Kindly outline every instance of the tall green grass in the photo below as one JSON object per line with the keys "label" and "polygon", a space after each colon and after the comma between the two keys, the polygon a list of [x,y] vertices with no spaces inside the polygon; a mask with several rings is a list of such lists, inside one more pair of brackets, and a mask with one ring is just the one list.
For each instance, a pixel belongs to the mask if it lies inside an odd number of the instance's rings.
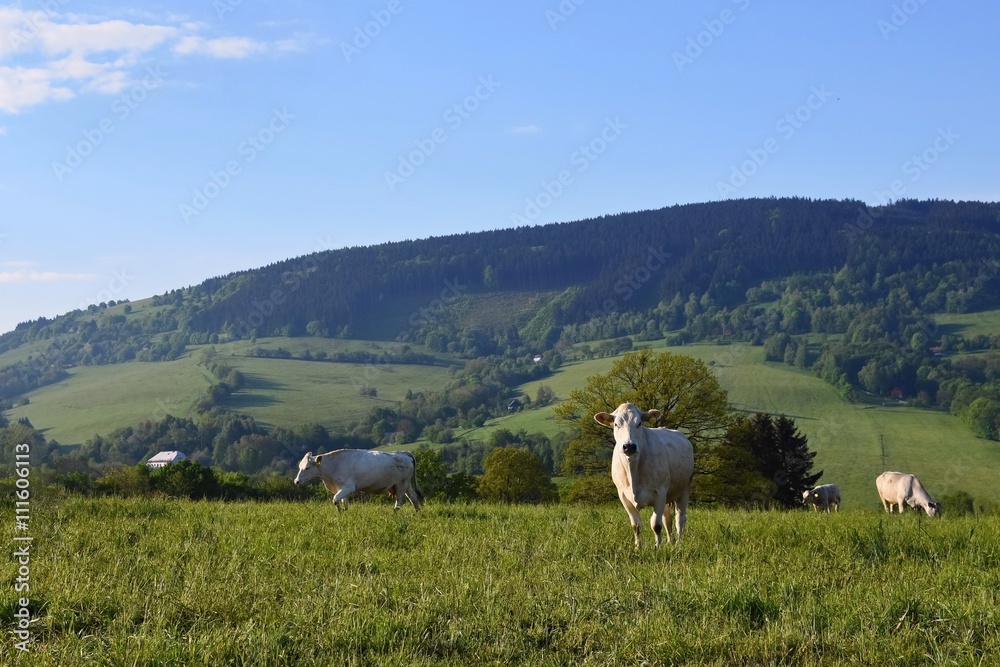
{"label": "tall green grass", "polygon": [[[634,551],[627,519],[621,507],[448,505],[429,503],[421,514],[376,503],[354,503],[347,513],[337,513],[329,503],[265,504],[71,498],[38,502],[33,509],[32,608],[37,619],[31,655],[18,657],[8,634],[0,648],[0,663],[34,665],[641,665],[991,664],[1000,651],[1000,521],[996,518],[923,518],[859,512],[835,514],[690,511],[686,539],[655,551],[647,525],[643,550]],[[3,630],[13,629],[13,586],[0,592]],[[5,558],[0,571],[12,583],[16,568]]]}

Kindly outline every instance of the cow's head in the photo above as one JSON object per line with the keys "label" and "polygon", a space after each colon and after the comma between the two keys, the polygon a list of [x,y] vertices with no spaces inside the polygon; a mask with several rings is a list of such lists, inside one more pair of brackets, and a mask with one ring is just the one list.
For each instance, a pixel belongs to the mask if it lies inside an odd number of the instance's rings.
{"label": "cow's head", "polygon": [[313,456],[310,451],[301,460],[298,467],[298,473],[294,480],[294,485],[299,485],[306,484],[319,474],[319,465],[322,461],[323,455]]}
{"label": "cow's head", "polygon": [[812,490],[807,490],[802,492],[802,498],[803,504],[809,504],[811,498],[816,497],[817,494]]}
{"label": "cow's head", "polygon": [[631,403],[623,403],[612,413],[603,412],[595,414],[594,419],[599,423],[614,429],[615,449],[630,457],[638,453],[638,443],[644,440],[638,436],[639,430],[644,422],[657,419],[661,414],[659,410],[653,409],[644,412]]}
{"label": "cow's head", "polygon": [[931,501],[924,508],[925,512],[927,513],[928,517],[933,517],[937,514],[942,511],[942,506],[939,502]]}

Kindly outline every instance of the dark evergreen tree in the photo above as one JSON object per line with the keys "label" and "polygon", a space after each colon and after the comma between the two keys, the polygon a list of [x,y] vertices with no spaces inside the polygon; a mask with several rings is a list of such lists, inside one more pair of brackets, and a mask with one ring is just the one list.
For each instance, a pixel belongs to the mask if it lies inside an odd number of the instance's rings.
{"label": "dark evergreen tree", "polygon": [[[733,461],[741,461],[741,457],[732,456],[731,452],[735,450],[748,452],[760,476],[770,484],[770,498],[780,506],[791,508],[801,505],[802,492],[813,487],[822,475],[822,471],[812,474],[813,461],[817,453],[809,451],[807,438],[799,432],[793,420],[783,415],[776,417],[763,413],[757,413],[751,417],[739,417],[728,430],[724,443],[730,453],[726,459]],[[747,463],[744,457],[740,465]],[[748,479],[757,477],[752,474]]]}

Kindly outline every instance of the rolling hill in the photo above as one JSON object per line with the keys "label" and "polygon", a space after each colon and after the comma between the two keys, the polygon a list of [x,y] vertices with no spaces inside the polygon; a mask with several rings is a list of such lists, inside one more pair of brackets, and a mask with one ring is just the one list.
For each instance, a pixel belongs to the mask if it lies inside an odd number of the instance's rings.
{"label": "rolling hill", "polygon": [[[859,202],[788,198],[729,201],[620,214],[573,222],[327,251],[225,276],[132,303],[110,302],[21,325],[0,337],[0,411],[10,423],[25,418],[48,440],[70,445],[166,414],[198,420],[207,408],[250,415],[264,431],[315,422],[338,434],[367,418],[362,436],[382,441],[404,430],[425,441],[431,429],[453,429],[455,437],[482,440],[500,428],[553,435],[560,429],[547,408],[506,415],[502,406],[519,391],[533,396],[543,382],[562,398],[634,344],[689,353],[711,362],[736,409],[789,414],[819,451],[817,463],[851,495],[861,498],[883,466],[927,474],[938,493],[982,486],[999,464],[992,439],[1000,436],[1000,309],[1000,203],[905,201],[871,209]],[[216,372],[220,362],[241,379],[231,385]],[[908,396],[918,408],[885,398],[891,394]]]}

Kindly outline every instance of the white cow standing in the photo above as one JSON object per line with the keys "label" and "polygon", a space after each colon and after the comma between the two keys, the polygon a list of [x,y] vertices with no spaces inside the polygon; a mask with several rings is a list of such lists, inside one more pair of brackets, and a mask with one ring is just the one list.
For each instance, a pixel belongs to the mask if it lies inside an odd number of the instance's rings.
{"label": "white cow standing", "polygon": [[912,508],[922,508],[930,518],[934,516],[943,508],[929,494],[915,475],[891,471],[887,471],[878,476],[876,480],[877,489],[885,511],[891,514],[893,505],[898,506],[898,512],[902,515],[904,505],[908,505]]}
{"label": "white cow standing", "polygon": [[[671,504],[673,508],[676,536],[680,538],[686,526],[686,509],[690,497],[694,466],[693,448],[688,438],[678,431],[665,428],[648,428],[644,422],[660,417],[660,411],[654,409],[644,412],[631,403],[623,403],[612,413],[602,412],[595,415],[595,421],[613,429],[615,441],[611,473],[621,502],[629,516],[637,549],[640,545],[640,508],[653,507],[650,525],[656,537],[656,548],[661,544],[666,504]],[[670,542],[670,529],[667,523],[667,541]]]}
{"label": "white cow standing", "polygon": [[356,492],[377,493],[388,491],[395,499],[394,511],[401,508],[407,497],[418,512],[424,501],[416,481],[416,461],[411,452],[388,452],[353,449],[340,449],[313,456],[311,452],[306,454],[300,462],[299,471],[293,482],[297,485],[304,484],[316,477],[320,478],[327,490],[334,494],[333,500],[339,509],[347,510],[349,494]]}
{"label": "white cow standing", "polygon": [[828,514],[830,511],[830,506],[833,505],[838,513],[841,501],[841,494],[839,488],[834,484],[825,484],[803,492],[803,503],[807,505],[811,504],[817,513],[821,505]]}

